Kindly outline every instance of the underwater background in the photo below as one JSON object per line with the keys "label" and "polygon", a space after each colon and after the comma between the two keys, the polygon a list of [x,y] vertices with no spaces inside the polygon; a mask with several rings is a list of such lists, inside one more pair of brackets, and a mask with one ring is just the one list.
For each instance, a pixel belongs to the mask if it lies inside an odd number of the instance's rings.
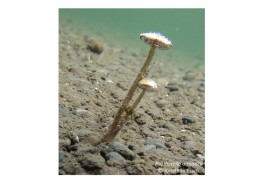
{"label": "underwater background", "polygon": [[59,19],[60,23],[67,21],[74,29],[81,29],[81,31],[85,31],[88,36],[98,37],[102,39],[103,41],[125,49],[132,49],[138,52],[146,51],[149,49],[139,38],[140,33],[149,32],[159,32],[171,40],[173,44],[173,48],[166,52],[162,52],[156,57],[170,60],[174,58],[178,58],[181,66],[200,68],[204,69],[205,37],[205,9],[59,9]]}

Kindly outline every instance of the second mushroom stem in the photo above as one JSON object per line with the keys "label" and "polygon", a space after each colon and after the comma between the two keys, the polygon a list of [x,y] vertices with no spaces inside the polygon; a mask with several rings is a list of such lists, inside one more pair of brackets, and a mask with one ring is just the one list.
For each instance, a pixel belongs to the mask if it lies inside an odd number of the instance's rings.
{"label": "second mushroom stem", "polygon": [[125,124],[128,119],[129,116],[133,114],[136,108],[140,102],[144,95],[146,90],[142,90],[142,91],[136,100],[133,104],[131,108],[130,106],[129,108],[126,112],[125,116],[124,117],[121,121],[120,124],[120,128],[122,128],[124,124]]}
{"label": "second mushroom stem", "polygon": [[155,46],[151,46],[149,53],[145,62],[139,73],[135,79],[124,100],[115,117],[111,126],[109,130],[105,135],[100,141],[99,143],[106,142],[111,142],[115,137],[121,129],[124,123],[125,117],[127,117],[128,119],[127,113],[123,118],[123,113],[126,112],[128,105],[132,98],[138,86],[139,81],[145,77],[147,76],[147,69],[150,64],[155,52],[156,48]]}

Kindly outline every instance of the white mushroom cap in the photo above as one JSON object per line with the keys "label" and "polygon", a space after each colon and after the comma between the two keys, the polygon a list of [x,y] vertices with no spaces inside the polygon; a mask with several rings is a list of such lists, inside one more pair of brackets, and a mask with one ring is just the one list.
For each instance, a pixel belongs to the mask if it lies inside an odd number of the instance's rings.
{"label": "white mushroom cap", "polygon": [[151,32],[147,33],[141,33],[140,35],[140,39],[144,41],[146,43],[151,46],[154,46],[160,49],[165,50],[166,50],[172,47],[172,44],[170,40],[164,36],[159,33]]}
{"label": "white mushroom cap", "polygon": [[153,91],[158,87],[157,83],[153,80],[149,78],[145,78],[140,81],[138,86],[144,90],[149,91],[149,92]]}

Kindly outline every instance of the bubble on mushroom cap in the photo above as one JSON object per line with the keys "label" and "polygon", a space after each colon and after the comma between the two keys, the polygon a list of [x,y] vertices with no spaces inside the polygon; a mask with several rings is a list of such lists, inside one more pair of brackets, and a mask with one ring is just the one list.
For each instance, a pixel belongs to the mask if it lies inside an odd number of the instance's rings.
{"label": "bubble on mushroom cap", "polygon": [[147,33],[141,33],[140,35],[140,39],[144,41],[146,43],[151,46],[154,46],[160,49],[166,50],[172,47],[172,44],[170,40],[164,36],[159,33],[151,32]]}
{"label": "bubble on mushroom cap", "polygon": [[158,86],[157,84],[153,79],[149,78],[145,78],[140,81],[138,86],[142,89],[147,90],[145,91],[150,91],[150,92],[155,90]]}

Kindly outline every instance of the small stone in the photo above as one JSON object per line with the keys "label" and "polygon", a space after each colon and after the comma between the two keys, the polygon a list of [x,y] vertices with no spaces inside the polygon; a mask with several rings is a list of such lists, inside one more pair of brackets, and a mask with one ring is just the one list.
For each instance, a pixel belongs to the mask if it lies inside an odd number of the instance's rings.
{"label": "small stone", "polygon": [[135,150],[136,149],[135,145],[130,144],[129,146],[128,144],[128,148],[131,150]]}
{"label": "small stone", "polygon": [[165,144],[166,147],[171,148],[171,143],[167,142]]}
{"label": "small stone", "polygon": [[68,150],[73,151],[77,151],[78,147],[78,145],[76,144],[69,146]]}
{"label": "small stone", "polygon": [[182,122],[183,124],[187,124],[196,122],[196,118],[193,116],[183,116],[182,118]]}
{"label": "small stone", "polygon": [[170,92],[174,91],[178,91],[179,90],[178,87],[175,86],[173,82],[169,82],[167,86],[165,87],[168,88]]}
{"label": "small stone", "polygon": [[146,145],[145,144],[144,149],[146,152],[157,148],[156,147],[155,145]]}
{"label": "small stone", "polygon": [[71,131],[68,135],[68,136],[70,139],[72,144],[80,143],[79,142],[79,138],[76,132]]}
{"label": "small stone", "polygon": [[113,152],[113,149],[110,147],[102,143],[99,145],[99,147],[101,156],[104,158],[106,158],[106,155],[111,152]]}
{"label": "small stone", "polygon": [[193,146],[194,148],[195,142],[192,140],[187,140],[189,141],[185,141],[185,143],[183,147],[184,149],[188,150],[192,148]]}
{"label": "small stone", "polygon": [[185,77],[184,75],[183,80],[190,81],[194,80],[196,77],[196,76],[195,72],[191,71],[187,71],[189,72],[186,72]]}
{"label": "small stone", "polygon": [[166,148],[166,146],[162,143],[158,141],[157,140],[150,137],[148,137],[145,142],[145,145],[155,145],[157,149],[158,148]]}
{"label": "small stone", "polygon": [[79,140],[83,139],[89,136],[89,135],[93,135],[93,133],[89,131],[85,130],[83,131],[79,131],[78,134]]}
{"label": "small stone", "polygon": [[114,142],[111,144],[111,148],[116,152],[117,152],[125,158],[125,159],[132,160],[136,157],[134,152],[133,152],[129,149],[128,148],[128,147],[124,145],[119,142]]}
{"label": "small stone", "polygon": [[144,115],[140,114],[139,114],[137,115],[136,115],[134,119],[137,124],[142,125],[146,124],[146,119]]}
{"label": "small stone", "polygon": [[65,154],[63,150],[60,150],[59,153],[59,162],[62,162],[65,158]]}
{"label": "small stone", "polygon": [[105,78],[105,82],[108,83],[114,83],[111,78]]}
{"label": "small stone", "polygon": [[205,87],[204,86],[200,86],[198,89],[199,92],[205,92]]}
{"label": "small stone", "polygon": [[121,163],[125,162],[125,161],[124,157],[119,154],[120,153],[115,152],[111,152],[107,154],[106,154],[105,158],[108,160],[113,159]]}
{"label": "small stone", "polygon": [[89,41],[88,39],[87,49],[95,53],[100,54],[103,52],[104,48],[100,41],[94,39],[90,39]]}
{"label": "small stone", "polygon": [[159,100],[156,102],[156,105],[160,108],[165,107],[167,105],[168,101],[163,99]]}
{"label": "small stone", "polygon": [[105,161],[100,155],[88,154],[84,155],[83,157],[79,158],[79,162],[82,168],[86,169],[87,170],[95,170],[102,169],[104,167]]}
{"label": "small stone", "polygon": [[169,130],[175,130],[176,128],[172,123],[168,122],[164,124],[163,123],[163,127]]}
{"label": "small stone", "polygon": [[91,134],[93,135],[88,135],[90,136],[86,137],[85,141],[88,143],[89,143],[94,146],[98,145],[100,142],[100,137],[96,136],[98,135]]}
{"label": "small stone", "polygon": [[81,109],[77,109],[76,112],[77,115],[82,116],[87,115],[87,110]]}

